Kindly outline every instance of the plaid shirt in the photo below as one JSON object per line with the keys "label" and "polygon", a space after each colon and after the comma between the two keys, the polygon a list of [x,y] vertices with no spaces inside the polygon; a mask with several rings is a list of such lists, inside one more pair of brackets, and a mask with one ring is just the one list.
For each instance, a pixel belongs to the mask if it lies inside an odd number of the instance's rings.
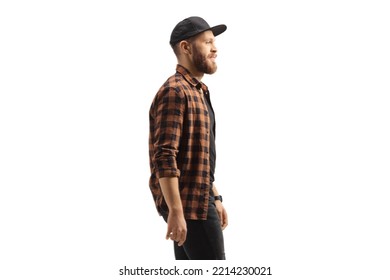
{"label": "plaid shirt", "polygon": [[184,67],[177,65],[176,73],[167,80],[158,91],[152,103],[149,114],[150,125],[149,144],[149,151],[151,175],[149,185],[159,214],[168,213],[168,208],[159,185],[159,178],[166,177],[178,177],[180,193],[185,219],[205,220],[207,216],[209,193],[211,184],[210,179],[209,144],[210,121],[205,98],[200,90],[205,94],[209,94],[207,86],[192,77]]}

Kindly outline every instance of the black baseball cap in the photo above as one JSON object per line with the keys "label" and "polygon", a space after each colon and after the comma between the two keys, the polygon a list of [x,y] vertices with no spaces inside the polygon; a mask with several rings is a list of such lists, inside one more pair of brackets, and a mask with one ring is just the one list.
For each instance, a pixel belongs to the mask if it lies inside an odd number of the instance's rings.
{"label": "black baseball cap", "polygon": [[171,34],[170,41],[169,43],[172,47],[181,41],[187,39],[205,31],[210,30],[213,32],[214,36],[217,36],[227,30],[227,26],[223,24],[211,27],[209,25],[202,17],[193,16],[183,20],[176,25]]}

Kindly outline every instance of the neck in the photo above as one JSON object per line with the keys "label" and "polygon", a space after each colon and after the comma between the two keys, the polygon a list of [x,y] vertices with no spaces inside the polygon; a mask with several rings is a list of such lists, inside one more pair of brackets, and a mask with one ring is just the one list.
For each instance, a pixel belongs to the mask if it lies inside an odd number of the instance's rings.
{"label": "neck", "polygon": [[179,59],[178,64],[179,64],[186,68],[191,74],[191,75],[199,81],[203,78],[204,74],[203,72],[199,72],[194,66],[194,65],[185,61],[180,61]]}

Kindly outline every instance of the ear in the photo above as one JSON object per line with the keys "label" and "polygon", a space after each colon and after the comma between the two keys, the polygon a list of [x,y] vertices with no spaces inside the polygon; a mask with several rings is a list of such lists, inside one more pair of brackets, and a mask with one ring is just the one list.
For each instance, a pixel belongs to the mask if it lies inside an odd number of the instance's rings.
{"label": "ear", "polygon": [[192,51],[190,43],[187,41],[184,40],[179,43],[181,45],[179,45],[181,50],[183,54],[192,54]]}

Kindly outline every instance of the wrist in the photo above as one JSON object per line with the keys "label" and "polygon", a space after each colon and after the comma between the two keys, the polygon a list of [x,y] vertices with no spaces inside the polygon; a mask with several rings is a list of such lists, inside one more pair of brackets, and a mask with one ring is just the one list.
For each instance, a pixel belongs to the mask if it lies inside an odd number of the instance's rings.
{"label": "wrist", "polygon": [[183,209],[181,205],[176,205],[178,206],[174,205],[176,206],[174,206],[169,207],[168,205],[169,212],[171,212],[173,214],[181,214],[183,213]]}

